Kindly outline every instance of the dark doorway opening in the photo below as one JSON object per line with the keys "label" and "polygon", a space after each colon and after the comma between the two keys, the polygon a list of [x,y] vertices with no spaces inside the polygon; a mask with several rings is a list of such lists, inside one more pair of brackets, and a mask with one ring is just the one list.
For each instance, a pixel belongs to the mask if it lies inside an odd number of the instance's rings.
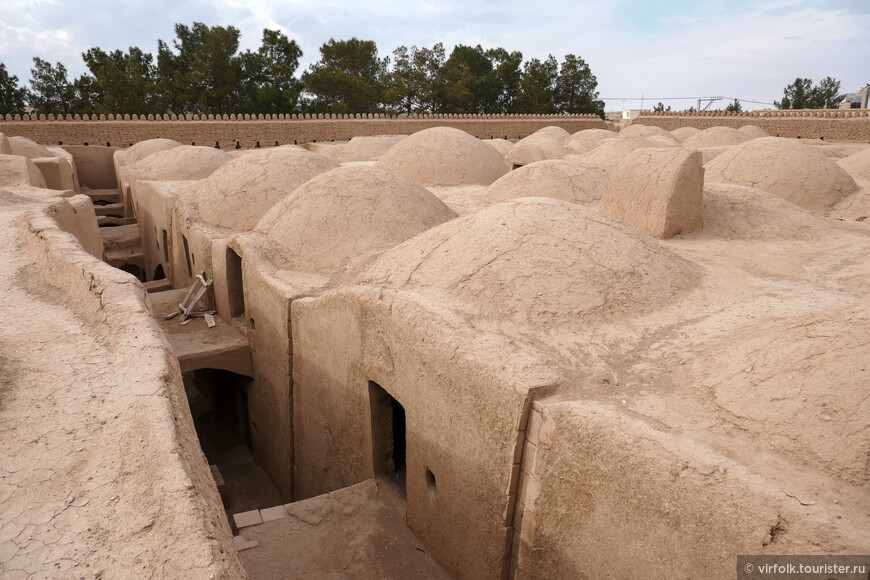
{"label": "dark doorway opening", "polygon": [[388,480],[394,483],[403,497],[405,496],[406,482],[406,415],[403,406],[377,383],[369,381],[369,391],[371,414],[373,470],[376,477]]}
{"label": "dark doorway opening", "polygon": [[153,280],[161,280],[166,279],[166,277],[162,264],[159,264],[155,269],[152,279]]}
{"label": "dark doorway opening", "polygon": [[144,283],[146,280],[145,276],[145,272],[142,268],[137,265],[133,264],[123,264],[120,268],[121,270],[129,273],[136,277],[139,281]]}
{"label": "dark doorway opening", "polygon": [[252,430],[256,430],[256,425],[250,421],[247,394],[252,382],[248,377],[220,369],[200,369],[183,374],[184,385],[194,423],[202,450],[214,472],[218,472],[224,483],[219,488],[229,522],[232,523],[232,514],[282,504],[282,498],[268,475],[255,458],[253,451]]}
{"label": "dark doorway opening", "polygon": [[227,247],[226,252],[226,266],[227,288],[231,317],[244,316],[245,310],[242,268],[242,258],[233,250]]}

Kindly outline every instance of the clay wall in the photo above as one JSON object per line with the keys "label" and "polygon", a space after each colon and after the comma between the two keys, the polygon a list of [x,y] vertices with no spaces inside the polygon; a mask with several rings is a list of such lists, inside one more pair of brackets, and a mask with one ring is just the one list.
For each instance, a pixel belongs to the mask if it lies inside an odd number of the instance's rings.
{"label": "clay wall", "polygon": [[[106,464],[120,462],[128,467],[119,501],[130,511],[130,500],[142,502],[140,509],[154,508],[159,517],[147,531],[156,546],[174,546],[169,550],[140,549],[135,557],[139,565],[173,577],[245,578],[213,478],[200,448],[190,413],[178,364],[167,342],[150,313],[145,290],[132,276],[114,268],[85,252],[75,236],[63,230],[51,216],[57,213],[50,204],[31,211],[24,225],[24,236],[42,282],[63,293],[70,307],[96,329],[113,351],[131,353],[127,363],[142,380],[106,395],[101,405],[118,410],[117,421],[130,421],[129,435],[119,438],[116,449],[130,451],[130,457],[112,456],[113,450],[104,449]],[[109,536],[104,539],[105,549],[125,553],[131,546],[130,536]],[[105,571],[108,576],[122,576],[130,573],[130,568]],[[110,521],[103,524],[123,529],[127,521]],[[139,495],[131,494],[129,490],[138,490]],[[147,421],[147,430],[141,423]]]}
{"label": "clay wall", "polygon": [[809,139],[823,139],[827,141],[845,141],[870,142],[870,110],[804,110],[760,111],[735,113],[716,111],[690,114],[680,113],[662,113],[641,115],[633,123],[654,126],[670,131],[682,127],[694,127],[702,130],[716,126],[739,128],[745,125],[756,125],[767,131],[772,136]]}
{"label": "clay wall", "polygon": [[[832,546],[842,554],[861,549],[860,541],[839,532],[835,523],[826,516],[818,517],[785,493],[777,483],[746,472],[740,464],[701,445],[683,440],[677,432],[651,425],[642,418],[623,413],[608,404],[591,401],[535,401],[531,415],[517,501],[519,542],[514,544],[513,563],[517,578],[674,577],[674,570],[691,571],[692,578],[732,578],[737,554],[822,554]],[[783,524],[800,521],[800,526]]]}
{"label": "clay wall", "polygon": [[502,366],[480,362],[473,338],[461,329],[437,323],[438,314],[399,292],[361,288],[342,290],[295,301],[292,306],[294,427],[296,432],[294,470],[296,499],[311,497],[381,475],[375,462],[376,446],[384,430],[370,382],[374,382],[401,405],[405,414],[405,481],[408,526],[449,573],[459,578],[502,578],[513,535],[513,502],[516,494],[518,441],[522,440],[528,389],[515,374],[501,371]]}
{"label": "clay wall", "polygon": [[70,145],[65,143],[63,148],[71,154],[75,162],[75,169],[80,185],[95,189],[112,189],[118,187],[113,161],[113,153],[119,147],[87,147],[83,145]]}
{"label": "clay wall", "polygon": [[549,125],[559,126],[571,132],[591,128],[607,128],[605,122],[595,115],[477,115],[438,114],[404,117],[333,115],[319,115],[310,118],[282,115],[260,115],[255,119],[233,115],[192,117],[180,119],[174,115],[125,120],[119,118],[91,120],[75,120],[69,116],[62,120],[25,118],[8,116],[0,122],[0,131],[8,136],[23,136],[42,144],[128,146],[147,139],[166,138],[185,144],[219,146],[223,149],[261,147],[318,141],[347,140],[357,136],[408,134],[436,126],[447,126],[460,129],[480,138],[496,137],[518,139]]}
{"label": "clay wall", "polygon": [[97,218],[91,198],[85,195],[78,194],[67,198],[50,206],[48,212],[62,230],[75,236],[79,243],[85,251],[98,259],[103,259],[103,243],[99,231]]}
{"label": "clay wall", "polygon": [[304,277],[300,280],[303,285],[295,285],[273,275],[274,268],[254,252],[247,252],[244,246],[231,241],[229,248],[241,257],[240,267],[242,275],[241,289],[235,283],[231,289],[226,274],[231,269],[227,263],[227,246],[219,256],[216,251],[213,260],[218,307],[226,309],[229,302],[219,295],[224,292],[241,291],[244,297],[244,311],[241,315],[247,319],[247,334],[251,349],[254,384],[248,393],[249,417],[252,425],[251,438],[255,456],[274,482],[284,500],[288,502],[301,498],[294,492],[293,465],[294,427],[293,423],[292,374],[293,339],[291,335],[290,314],[295,299],[311,294],[315,289],[304,285]]}
{"label": "clay wall", "polygon": [[[146,276],[146,280],[153,280],[155,271],[160,267],[171,284],[176,277],[171,258],[173,249],[174,235],[172,213],[176,199],[174,191],[182,182],[137,181],[133,185],[136,212]],[[183,278],[183,282],[174,287],[189,286],[189,279],[185,268],[179,278]]]}

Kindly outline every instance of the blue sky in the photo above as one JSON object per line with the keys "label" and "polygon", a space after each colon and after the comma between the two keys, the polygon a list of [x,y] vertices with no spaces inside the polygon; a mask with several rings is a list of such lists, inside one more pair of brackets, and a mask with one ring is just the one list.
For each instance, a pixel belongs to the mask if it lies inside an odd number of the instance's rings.
{"label": "blue sky", "polygon": [[[263,28],[279,28],[297,41],[304,51],[303,67],[318,59],[318,48],[326,40],[356,37],[375,40],[384,56],[401,44],[430,46],[442,41],[448,51],[457,43],[496,46],[521,51],[526,58],[573,53],[586,59],[598,79],[601,96],[616,98],[607,103],[609,111],[623,108],[622,98],[646,97],[645,106],[660,98],[718,95],[767,102],[782,98],[782,89],[800,75],[817,81],[828,74],[842,81],[842,91],[854,91],[870,81],[870,67],[866,64],[870,35],[870,0],[715,0],[699,1],[603,0],[466,1],[324,0],[152,0],[148,3],[110,0],[0,0],[0,61],[23,81],[29,79],[33,56],[63,62],[74,76],[86,71],[80,53],[95,45],[108,50],[134,45],[154,53],[157,39],[172,40],[175,22],[233,25],[242,30],[242,48],[257,48]],[[665,101],[676,108],[688,107],[691,101]],[[624,106],[639,106],[638,102],[626,101]]]}

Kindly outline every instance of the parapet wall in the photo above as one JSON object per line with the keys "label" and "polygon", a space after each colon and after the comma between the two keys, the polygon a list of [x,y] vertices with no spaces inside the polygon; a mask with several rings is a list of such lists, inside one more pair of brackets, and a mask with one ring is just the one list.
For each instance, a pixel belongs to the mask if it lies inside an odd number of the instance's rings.
{"label": "parapet wall", "polygon": [[23,136],[45,145],[100,145],[127,146],[140,141],[157,138],[173,139],[181,143],[227,148],[249,148],[319,141],[348,140],[353,137],[392,134],[409,134],[436,126],[454,127],[480,138],[522,138],[546,126],[555,125],[573,133],[582,129],[607,128],[607,124],[596,115],[471,115],[449,114],[417,115],[406,117],[390,117],[383,115],[321,115],[316,116],[278,115],[238,115],[197,115],[182,117],[174,115],[123,116],[102,115],[98,118],[62,115],[57,119],[52,115],[5,116],[5,120],[0,120],[0,132],[10,136]]}
{"label": "parapet wall", "polygon": [[852,109],[850,110],[787,110],[742,112],[736,113],[721,111],[713,111],[690,114],[669,112],[641,115],[633,123],[654,126],[670,131],[682,127],[694,127],[702,130],[714,126],[724,126],[736,128],[746,125],[757,125],[773,136],[809,139],[823,139],[829,141],[847,141],[870,142],[870,109]]}
{"label": "parapet wall", "polygon": [[[135,382],[128,380],[93,402],[106,412],[113,411],[116,423],[104,427],[105,421],[90,428],[89,441],[99,441],[97,431],[112,428],[119,433],[113,444],[99,446],[100,461],[111,473],[113,466],[122,465],[126,471],[114,483],[117,494],[106,505],[90,502],[102,532],[99,557],[110,562],[104,570],[107,577],[125,577],[137,574],[131,570],[133,564],[166,577],[245,578],[214,481],[198,443],[176,359],[148,309],[145,289],[131,276],[86,253],[75,236],[62,230],[54,218],[59,208],[57,203],[34,208],[23,221],[23,235],[42,282],[61,291],[68,305],[105,341],[107,355],[105,364],[124,364],[126,377],[136,376]],[[85,397],[85,385],[75,385]],[[152,518],[144,523],[133,515]],[[136,543],[144,535],[150,539],[145,543]]]}

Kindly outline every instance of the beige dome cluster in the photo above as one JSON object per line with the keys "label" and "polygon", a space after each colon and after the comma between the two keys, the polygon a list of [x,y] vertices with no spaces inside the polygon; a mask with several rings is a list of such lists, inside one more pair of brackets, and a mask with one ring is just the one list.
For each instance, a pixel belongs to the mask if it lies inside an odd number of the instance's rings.
{"label": "beige dome cluster", "polygon": [[768,137],[747,141],[716,157],[706,167],[706,181],[712,183],[726,183],[746,186],[760,189],[779,196],[803,208],[818,214],[824,214],[846,197],[855,192],[859,188],[851,176],[828,157],[814,148],[789,139]]}
{"label": "beige dome cluster", "polygon": [[471,184],[489,185],[508,171],[504,161],[495,149],[461,130],[445,127],[438,127],[421,131],[402,140],[384,153],[376,163],[376,167],[404,176],[424,186],[449,186]]}
{"label": "beige dome cluster", "polygon": [[236,231],[244,231],[252,229],[266,212],[279,201],[291,193],[298,187],[317,175],[338,167],[339,163],[324,156],[309,152],[297,147],[289,146],[258,150],[237,158],[223,165],[207,177],[190,186],[188,193],[192,196],[199,218],[208,224]]}
{"label": "beige dome cluster", "polygon": [[535,162],[519,168],[503,176],[478,195],[483,199],[490,202],[496,202],[523,197],[548,197],[583,204],[592,204],[600,199],[607,182],[607,176],[603,171],[587,167],[579,163],[556,159]]}
{"label": "beige dome cluster", "polygon": [[255,229],[266,234],[280,260],[295,270],[325,273],[337,272],[369,255],[395,246],[407,239],[455,217],[455,213],[430,192],[406,178],[372,167],[339,167],[315,176],[280,201],[265,214]]}
{"label": "beige dome cluster", "polygon": [[[654,116],[658,128],[631,122],[620,131],[587,115],[551,118],[564,127],[599,127],[570,134],[541,116],[487,115],[242,120],[266,144],[296,140],[304,145],[222,151],[159,138],[116,152],[114,147],[54,146],[0,135],[0,231],[7,250],[0,262],[0,309],[9,313],[0,333],[0,353],[12,353],[12,382],[3,385],[2,418],[22,431],[0,446],[0,464],[13,464],[11,500],[19,527],[0,551],[16,569],[41,571],[45,560],[71,568],[78,553],[106,577],[123,576],[137,553],[141,570],[173,577],[364,576],[373,569],[403,577],[533,578],[730,577],[737,554],[861,553],[867,548],[870,427],[868,339],[870,335],[870,151],[864,143],[780,139],[740,122],[754,120],[772,131],[815,125],[860,127],[865,119],[848,112],[829,120],[763,115]],[[160,133],[206,144],[238,123],[201,118],[133,126],[176,128]],[[46,471],[69,446],[93,485],[46,488]],[[82,170],[81,194],[46,187],[63,163]],[[235,494],[257,469],[257,497],[273,498],[242,514]],[[85,519],[131,533],[101,535],[97,543],[74,533]],[[395,546],[387,563],[370,532],[372,521],[388,530]],[[290,521],[280,554],[261,541]],[[4,126],[36,132],[53,120],[6,121]],[[380,129],[399,133],[434,126],[410,135],[365,136]],[[120,482],[111,467],[135,459]],[[232,462],[208,452],[216,445],[231,450]],[[66,437],[87,427],[86,445]],[[38,523],[66,509],[53,528]],[[320,522],[317,534],[294,521]],[[64,131],[95,123],[62,123]],[[116,132],[118,121],[95,121]],[[71,543],[51,543],[60,531]],[[48,432],[50,445],[32,444]]]}
{"label": "beige dome cluster", "polygon": [[151,154],[130,165],[126,165],[119,173],[124,173],[126,178],[131,181],[139,179],[156,180],[197,180],[206,177],[223,164],[228,162],[233,158],[227,153],[216,148],[197,146],[183,145]]}
{"label": "beige dome cluster", "polygon": [[552,199],[529,198],[507,201],[456,219],[425,232],[381,256],[360,279],[365,282],[409,289],[423,289],[479,316],[533,324],[579,324],[591,318],[619,317],[657,306],[689,288],[700,279],[697,268],[639,232],[577,204]]}

